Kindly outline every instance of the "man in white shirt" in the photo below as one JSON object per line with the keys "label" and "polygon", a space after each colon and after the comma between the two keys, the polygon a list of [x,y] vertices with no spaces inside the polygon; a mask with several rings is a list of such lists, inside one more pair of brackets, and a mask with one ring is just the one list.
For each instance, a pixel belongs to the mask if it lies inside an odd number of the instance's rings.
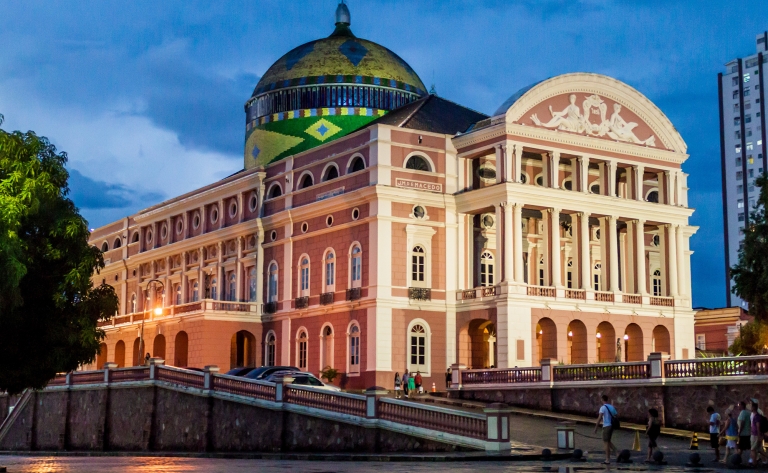
{"label": "man in white shirt", "polygon": [[713,406],[707,406],[707,412],[709,415],[709,425],[710,441],[710,445],[715,451],[715,462],[720,462],[720,455],[719,434],[720,428],[721,418],[720,414],[716,413]]}
{"label": "man in white shirt", "polygon": [[600,408],[594,431],[596,432],[602,421],[602,438],[605,448],[605,456],[606,454],[605,464],[610,464],[611,451],[617,451],[617,449],[611,440],[613,432],[613,419],[618,416],[615,407],[610,404],[609,399],[607,395],[602,395],[603,406]]}

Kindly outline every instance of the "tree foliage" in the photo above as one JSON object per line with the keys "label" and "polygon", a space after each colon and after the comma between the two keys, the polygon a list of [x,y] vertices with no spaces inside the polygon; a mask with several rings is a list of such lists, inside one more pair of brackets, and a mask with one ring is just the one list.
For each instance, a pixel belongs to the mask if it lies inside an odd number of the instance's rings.
{"label": "tree foliage", "polygon": [[768,345],[768,325],[755,320],[741,326],[740,335],[735,339],[733,344],[730,348],[731,353],[738,355],[755,355],[764,354],[766,345]]}
{"label": "tree foliage", "polygon": [[109,318],[117,309],[117,295],[109,285],[93,286],[91,277],[105,265],[100,250],[88,244],[88,225],[68,196],[67,153],[59,152],[46,138],[37,136],[34,132],[6,132],[0,128],[0,390],[16,393],[28,387],[41,388],[57,373],[76,369],[79,365],[93,361],[104,334],[97,326],[97,321]]}
{"label": "tree foliage", "polygon": [[735,282],[731,291],[749,304],[749,313],[762,322],[768,322],[768,224],[765,211],[768,200],[768,193],[766,186],[768,179],[764,174],[757,178],[755,183],[760,189],[758,200],[752,209],[746,208],[749,213],[748,223],[744,229],[744,239],[738,253],[738,263],[731,268],[731,276]]}

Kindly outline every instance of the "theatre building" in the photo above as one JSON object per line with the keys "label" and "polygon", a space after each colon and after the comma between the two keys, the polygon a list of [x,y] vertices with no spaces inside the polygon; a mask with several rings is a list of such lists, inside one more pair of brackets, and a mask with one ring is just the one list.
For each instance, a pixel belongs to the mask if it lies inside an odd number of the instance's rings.
{"label": "theatre building", "polygon": [[177,366],[217,365],[224,371],[236,366],[293,365],[315,373],[330,365],[341,374],[335,383],[350,389],[391,385],[395,372],[420,371],[428,386],[444,387],[444,372],[454,362],[477,368],[532,366],[547,358],[570,364],[644,360],[654,350],[676,359],[695,356],[694,313],[691,306],[690,239],[697,229],[690,225],[685,172],[686,145],[666,116],[640,92],[614,78],[588,73],[564,74],[521,89],[489,116],[429,93],[411,67],[390,50],[352,35],[348,8],[341,4],[333,35],[292,49],[265,72],[246,105],[245,169],[223,180],[149,208],[93,231],[90,242],[103,250],[107,267],[93,279],[114,286],[120,298],[119,313],[102,327],[107,335],[95,366],[110,361],[126,367],[140,362],[145,351]]}

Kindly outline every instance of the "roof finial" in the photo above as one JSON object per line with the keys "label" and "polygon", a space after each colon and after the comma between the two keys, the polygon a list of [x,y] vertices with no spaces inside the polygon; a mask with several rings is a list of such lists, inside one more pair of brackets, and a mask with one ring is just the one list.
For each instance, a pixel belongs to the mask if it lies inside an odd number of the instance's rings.
{"label": "roof finial", "polygon": [[347,6],[344,2],[344,0],[340,0],[340,2],[336,10],[336,26],[342,25],[349,26],[351,23],[351,17],[350,12]]}

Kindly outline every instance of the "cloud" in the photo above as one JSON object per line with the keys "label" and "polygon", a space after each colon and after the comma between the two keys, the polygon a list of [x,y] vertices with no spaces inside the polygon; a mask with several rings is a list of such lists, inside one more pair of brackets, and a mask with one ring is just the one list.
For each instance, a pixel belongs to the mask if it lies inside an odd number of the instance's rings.
{"label": "cloud", "polygon": [[120,184],[113,184],[89,178],[83,175],[75,169],[69,169],[69,178],[70,198],[82,209],[121,209],[133,207],[137,203],[158,201],[164,198],[164,195],[158,192],[146,192],[137,194],[124,185]]}

